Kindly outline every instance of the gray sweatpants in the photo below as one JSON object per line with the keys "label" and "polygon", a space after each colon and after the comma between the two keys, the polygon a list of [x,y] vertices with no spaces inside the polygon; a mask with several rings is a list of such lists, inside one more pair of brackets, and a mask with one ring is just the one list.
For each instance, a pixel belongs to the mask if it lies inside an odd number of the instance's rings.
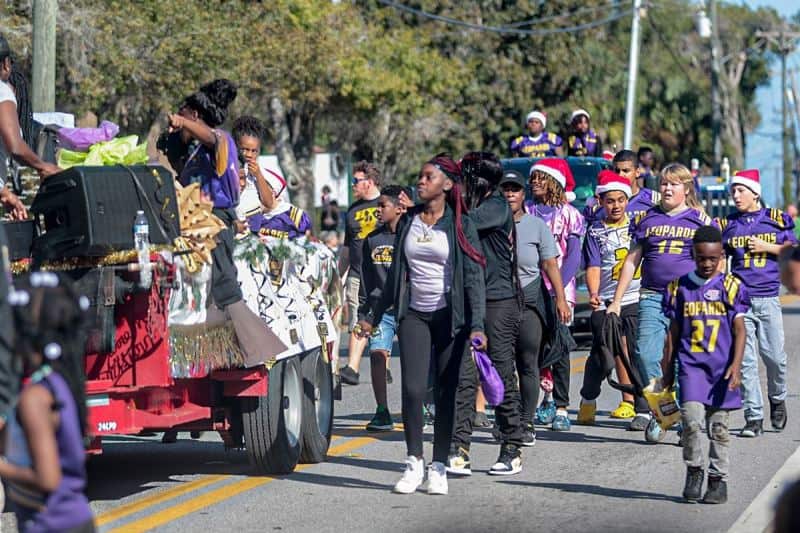
{"label": "gray sweatpants", "polygon": [[708,476],[727,479],[729,468],[729,446],[730,442],[729,425],[729,410],[710,407],[698,402],[689,401],[681,404],[681,414],[683,426],[683,458],[688,467],[704,467],[703,449],[701,441],[701,430],[704,421],[709,437],[709,459]]}

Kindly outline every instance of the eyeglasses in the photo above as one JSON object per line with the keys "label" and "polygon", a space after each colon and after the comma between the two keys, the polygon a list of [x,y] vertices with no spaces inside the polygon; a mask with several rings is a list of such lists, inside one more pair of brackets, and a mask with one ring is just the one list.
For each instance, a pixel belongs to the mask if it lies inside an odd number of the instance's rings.
{"label": "eyeglasses", "polygon": [[359,178],[353,177],[352,181],[352,185],[355,186],[359,184],[360,182],[369,180],[371,178]]}

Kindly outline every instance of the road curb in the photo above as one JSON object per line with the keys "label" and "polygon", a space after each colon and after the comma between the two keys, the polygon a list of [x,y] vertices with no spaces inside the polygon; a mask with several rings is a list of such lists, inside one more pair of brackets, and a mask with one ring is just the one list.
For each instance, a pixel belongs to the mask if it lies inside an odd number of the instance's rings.
{"label": "road curb", "polygon": [[777,471],[767,484],[740,516],[727,532],[730,533],[740,533],[771,532],[775,505],[778,499],[788,484],[798,479],[800,472],[800,446]]}

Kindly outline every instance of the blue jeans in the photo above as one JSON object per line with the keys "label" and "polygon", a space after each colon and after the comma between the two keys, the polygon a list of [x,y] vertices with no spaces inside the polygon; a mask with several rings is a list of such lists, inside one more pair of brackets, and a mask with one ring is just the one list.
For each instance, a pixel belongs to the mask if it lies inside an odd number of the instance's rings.
{"label": "blue jeans", "polygon": [[636,359],[640,372],[647,384],[652,378],[662,378],[661,361],[670,322],[663,313],[662,306],[663,295],[654,293],[641,293],[638,312],[639,332],[637,340],[637,348]]}
{"label": "blue jeans", "polygon": [[746,420],[763,420],[763,402],[759,377],[758,353],[766,366],[768,398],[776,402],[785,400],[787,394],[786,383],[786,373],[787,357],[784,347],[784,335],[781,308],[779,296],[762,298],[756,297],[751,298],[751,307],[744,318],[747,335],[744,356],[741,370],[742,380],[743,406]]}

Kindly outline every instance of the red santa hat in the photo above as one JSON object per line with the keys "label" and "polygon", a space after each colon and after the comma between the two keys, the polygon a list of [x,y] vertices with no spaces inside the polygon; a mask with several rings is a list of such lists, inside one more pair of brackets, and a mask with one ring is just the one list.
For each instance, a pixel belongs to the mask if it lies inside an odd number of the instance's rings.
{"label": "red santa hat", "polygon": [[631,197],[632,193],[630,181],[622,176],[609,170],[602,170],[598,175],[598,185],[595,192],[599,195],[611,191],[619,191],[624,193],[629,198]]}
{"label": "red santa hat", "polygon": [[285,179],[277,173],[263,166],[261,167],[262,173],[268,184],[272,189],[276,198],[280,197],[281,193],[285,190],[287,184]]}
{"label": "red santa hat", "polygon": [[613,161],[615,154],[613,151],[608,150],[604,150],[602,154],[603,159],[610,161]]}
{"label": "red santa hat", "polygon": [[536,162],[530,169],[530,174],[536,171],[540,171],[548,175],[561,185],[565,192],[568,203],[574,201],[576,197],[574,193],[575,183],[573,175],[569,166],[565,159],[555,158],[545,158]]}
{"label": "red santa hat", "polygon": [[739,184],[745,186],[757,195],[761,197],[760,172],[756,169],[748,169],[736,172],[730,181],[730,185]]}
{"label": "red santa hat", "polygon": [[547,121],[545,113],[535,110],[529,113],[526,118],[526,123],[533,119],[537,119],[541,122],[543,127],[547,127],[546,126]]}

